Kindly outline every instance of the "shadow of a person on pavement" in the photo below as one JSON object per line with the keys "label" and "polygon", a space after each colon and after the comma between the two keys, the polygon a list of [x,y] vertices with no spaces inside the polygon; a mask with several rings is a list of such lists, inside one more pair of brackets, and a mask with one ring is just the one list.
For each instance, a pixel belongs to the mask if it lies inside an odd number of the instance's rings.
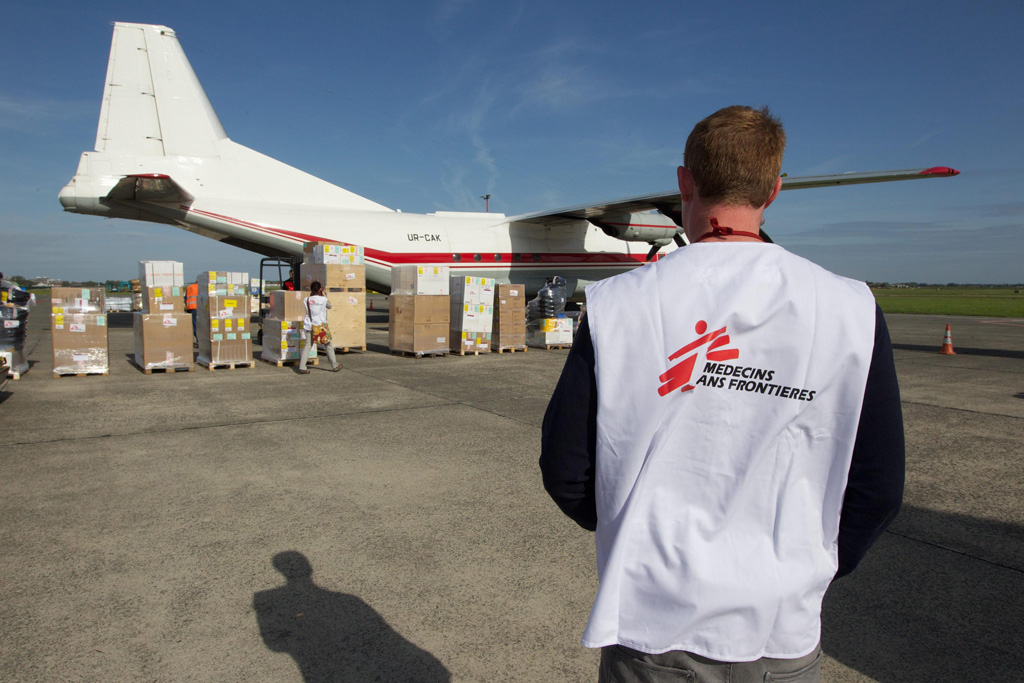
{"label": "shadow of a person on pavement", "polygon": [[373,608],[356,596],[322,589],[312,581],[312,565],[301,552],[285,551],[273,556],[273,565],[286,579],[286,585],[255,593],[253,602],[262,638],[269,650],[291,654],[307,683],[342,682],[360,683],[370,681],[439,683],[450,681],[450,673],[434,656],[405,639],[389,626]]}

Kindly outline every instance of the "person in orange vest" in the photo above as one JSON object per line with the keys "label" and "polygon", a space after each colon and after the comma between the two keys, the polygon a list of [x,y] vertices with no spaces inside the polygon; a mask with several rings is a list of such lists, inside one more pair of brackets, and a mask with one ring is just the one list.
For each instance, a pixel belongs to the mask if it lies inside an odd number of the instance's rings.
{"label": "person in orange vest", "polygon": [[197,317],[198,289],[198,283],[194,282],[186,287],[185,306],[185,310],[191,313],[193,328],[193,336],[197,339],[197,329],[196,325]]}

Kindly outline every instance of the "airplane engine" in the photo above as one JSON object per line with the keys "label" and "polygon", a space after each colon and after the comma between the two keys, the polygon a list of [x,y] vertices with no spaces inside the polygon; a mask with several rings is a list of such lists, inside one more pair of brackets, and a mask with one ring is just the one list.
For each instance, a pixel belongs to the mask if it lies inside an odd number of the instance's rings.
{"label": "airplane engine", "polygon": [[631,213],[616,215],[606,215],[599,218],[588,218],[590,222],[611,237],[630,242],[643,242],[653,245],[665,246],[671,242],[676,234],[681,234],[682,230],[672,220],[660,213]]}

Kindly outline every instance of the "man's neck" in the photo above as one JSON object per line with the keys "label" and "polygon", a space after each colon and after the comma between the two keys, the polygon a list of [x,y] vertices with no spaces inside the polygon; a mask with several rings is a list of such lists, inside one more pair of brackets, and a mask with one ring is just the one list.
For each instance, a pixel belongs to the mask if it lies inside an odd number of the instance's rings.
{"label": "man's neck", "polygon": [[723,228],[732,228],[734,234],[722,234],[716,233],[704,238],[704,242],[725,241],[733,242],[750,241],[758,241],[758,238],[735,233],[748,233],[755,235],[759,234],[763,209],[728,205],[719,205],[708,207],[702,207],[691,212],[688,218],[686,233],[689,240],[693,242],[707,234],[712,232],[712,219],[716,220],[717,224]]}

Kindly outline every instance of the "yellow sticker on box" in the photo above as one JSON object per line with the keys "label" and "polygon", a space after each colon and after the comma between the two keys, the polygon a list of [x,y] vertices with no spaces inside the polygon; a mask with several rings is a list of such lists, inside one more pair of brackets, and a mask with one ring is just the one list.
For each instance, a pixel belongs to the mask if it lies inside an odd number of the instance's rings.
{"label": "yellow sticker on box", "polygon": [[153,296],[158,297],[162,297],[162,288],[158,287],[154,287],[156,288],[153,288]]}
{"label": "yellow sticker on box", "polygon": [[233,299],[225,299],[223,303],[225,308],[238,308],[237,300]]}

